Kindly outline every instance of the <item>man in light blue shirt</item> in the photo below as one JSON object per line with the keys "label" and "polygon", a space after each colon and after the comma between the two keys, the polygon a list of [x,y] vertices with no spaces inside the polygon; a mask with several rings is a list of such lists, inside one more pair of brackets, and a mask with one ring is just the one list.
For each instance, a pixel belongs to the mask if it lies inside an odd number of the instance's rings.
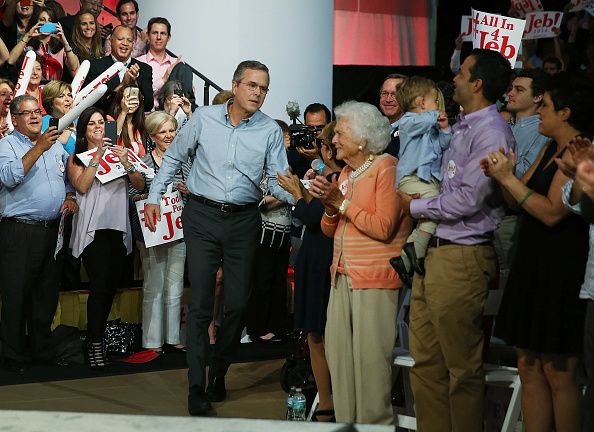
{"label": "man in light blue shirt", "polygon": [[[161,220],[160,205],[161,195],[185,161],[194,156],[194,162],[186,183],[191,196],[182,214],[192,292],[187,317],[187,350],[189,387],[188,410],[191,415],[207,415],[211,408],[210,402],[223,401],[226,397],[224,378],[230,363],[230,355],[239,342],[244,311],[249,297],[249,284],[253,258],[261,226],[261,218],[257,207],[262,198],[260,183],[263,175],[267,176],[270,193],[282,201],[293,203],[292,197],[279,186],[276,177],[277,172],[286,173],[289,169],[281,128],[260,110],[268,91],[269,79],[268,67],[258,61],[244,61],[238,65],[232,80],[233,98],[226,104],[198,108],[165,153],[161,168],[152,183],[145,209],[145,222],[152,231]],[[213,316],[215,276],[222,259],[224,275],[223,301],[225,314],[218,332],[210,367],[207,393],[205,371],[209,342],[207,330]]]}
{"label": "man in light blue shirt", "polygon": [[[49,343],[51,334],[50,326],[56,309],[58,298],[57,265],[54,257],[58,233],[59,215],[66,210],[75,213],[78,209],[72,189],[68,183],[65,172],[68,155],[61,144],[55,142],[60,135],[54,127],[41,134],[42,119],[38,101],[30,96],[19,96],[11,102],[10,111],[15,130],[0,141],[0,281],[2,306],[1,317],[2,358],[5,368],[18,373],[24,372],[24,362],[30,358],[36,361],[53,362],[53,354]],[[25,327],[30,341],[27,348]]]}
{"label": "man in light blue shirt", "polygon": [[[542,71],[537,69],[527,69],[519,72],[512,82],[511,89],[507,92],[508,100],[507,109],[513,116],[510,126],[517,144],[517,150],[515,172],[516,177],[522,178],[537,157],[549,138],[539,133],[540,116],[536,113],[542,102],[546,77]],[[499,261],[500,276],[499,283],[500,288],[505,288],[513,259],[517,216],[509,212],[501,222],[494,234],[494,243]]]}

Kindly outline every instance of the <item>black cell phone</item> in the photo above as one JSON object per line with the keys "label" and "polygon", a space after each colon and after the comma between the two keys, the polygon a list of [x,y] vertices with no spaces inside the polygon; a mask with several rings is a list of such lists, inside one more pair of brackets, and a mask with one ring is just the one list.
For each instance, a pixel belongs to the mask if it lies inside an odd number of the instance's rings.
{"label": "black cell phone", "polygon": [[117,123],[114,121],[109,121],[105,123],[105,137],[111,139],[111,145],[117,145]]}
{"label": "black cell phone", "polygon": [[47,127],[51,127],[53,126],[57,128],[59,127],[59,119],[51,117],[49,119],[49,126]]}

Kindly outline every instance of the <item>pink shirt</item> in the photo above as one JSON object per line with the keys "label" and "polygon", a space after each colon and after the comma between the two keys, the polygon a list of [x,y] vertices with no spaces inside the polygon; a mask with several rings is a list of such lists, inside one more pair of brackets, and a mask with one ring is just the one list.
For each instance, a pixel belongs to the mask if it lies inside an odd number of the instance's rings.
{"label": "pink shirt", "polygon": [[165,52],[165,57],[161,63],[150,51],[148,53],[137,58],[137,60],[148,64],[152,67],[153,75],[153,84],[154,105],[153,110],[157,109],[159,104],[158,101],[158,94],[165,82],[164,76],[168,68],[177,60]]}

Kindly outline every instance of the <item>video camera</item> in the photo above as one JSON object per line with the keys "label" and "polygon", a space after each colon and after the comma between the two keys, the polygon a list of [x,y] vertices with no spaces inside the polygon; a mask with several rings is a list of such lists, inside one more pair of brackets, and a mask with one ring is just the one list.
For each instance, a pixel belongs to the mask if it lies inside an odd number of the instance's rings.
{"label": "video camera", "polygon": [[[290,148],[295,149],[300,147],[309,150],[316,148],[320,149],[322,142],[317,136],[323,127],[308,126],[301,123],[298,118],[300,111],[298,102],[288,101],[286,108],[287,113],[292,121],[292,123],[289,127],[290,144]],[[299,121],[300,124],[296,123]]]}
{"label": "video camera", "polygon": [[289,132],[291,144],[290,143],[290,148],[296,148],[300,147],[308,150],[316,148],[320,148],[322,139],[316,138],[320,131],[320,127],[309,126],[298,124],[294,124],[289,126]]}

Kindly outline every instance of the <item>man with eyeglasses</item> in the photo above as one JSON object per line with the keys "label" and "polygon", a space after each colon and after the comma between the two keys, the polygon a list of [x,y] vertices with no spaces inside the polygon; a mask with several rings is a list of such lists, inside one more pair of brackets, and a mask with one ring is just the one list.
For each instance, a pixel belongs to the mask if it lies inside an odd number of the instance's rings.
{"label": "man with eyeglasses", "polygon": [[[266,65],[250,59],[239,64],[233,76],[232,85],[233,98],[225,104],[199,107],[181,130],[165,154],[160,170],[153,180],[145,210],[145,220],[148,228],[154,231],[156,223],[161,220],[160,207],[161,195],[187,159],[194,156],[194,162],[186,183],[191,196],[183,211],[182,217],[187,253],[190,281],[192,289],[186,323],[189,390],[188,407],[190,415],[207,415],[211,409],[211,403],[226,399],[225,377],[233,350],[239,343],[244,312],[249,298],[249,285],[254,254],[259,240],[261,221],[258,205],[262,198],[260,182],[265,174],[271,194],[282,201],[293,203],[293,198],[278,185],[276,172],[287,173],[289,168],[286,155],[282,131],[275,121],[260,111],[269,90],[269,73]],[[223,300],[224,316],[218,332],[210,367],[207,393],[205,370],[209,346],[208,327],[212,319],[216,275],[222,259],[224,278]]]}
{"label": "man with eyeglasses", "polygon": [[65,172],[68,154],[57,140],[60,135],[54,126],[41,135],[42,118],[39,104],[35,98],[30,96],[18,96],[11,102],[10,109],[14,132],[0,140],[0,285],[1,313],[0,336],[2,343],[3,367],[18,374],[23,374],[25,362],[29,360],[52,364],[54,357],[50,343],[51,326],[58,300],[58,282],[55,256],[60,215],[66,211],[73,213],[79,211],[73,189],[69,184]]}
{"label": "man with eyeglasses", "polygon": [[398,120],[402,117],[403,113],[400,108],[396,99],[396,93],[399,87],[408,78],[404,75],[398,74],[389,74],[384,80],[381,87],[379,95],[380,96],[379,105],[381,112],[387,117],[391,124],[391,140],[385,152],[397,158],[399,155],[400,143],[398,125]]}

